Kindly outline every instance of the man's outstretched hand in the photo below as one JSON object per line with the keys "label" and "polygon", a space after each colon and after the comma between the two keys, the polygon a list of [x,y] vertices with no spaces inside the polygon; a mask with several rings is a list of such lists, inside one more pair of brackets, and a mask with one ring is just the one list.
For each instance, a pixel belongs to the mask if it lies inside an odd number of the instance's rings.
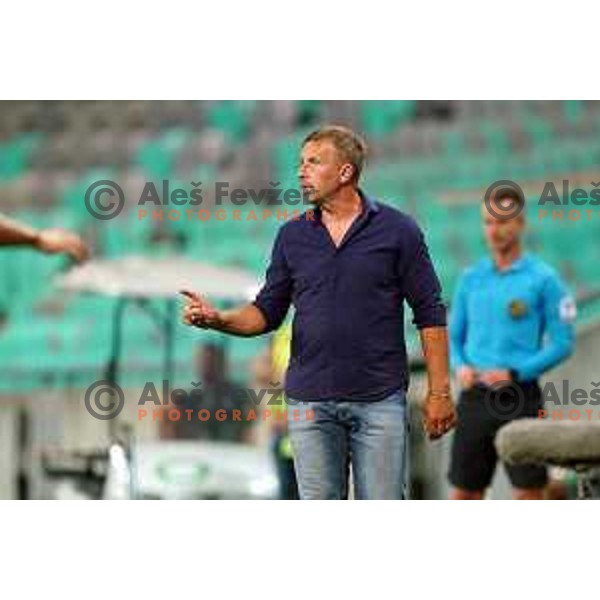
{"label": "man's outstretched hand", "polygon": [[438,439],[453,428],[456,422],[456,416],[454,404],[451,396],[449,392],[440,393],[436,392],[429,392],[423,405],[423,425],[426,433],[430,440]]}
{"label": "man's outstretched hand", "polygon": [[198,294],[185,290],[179,292],[188,300],[183,309],[182,319],[185,324],[198,327],[205,329],[217,328],[222,322],[221,315],[219,311]]}
{"label": "man's outstretched hand", "polygon": [[52,228],[48,229],[43,229],[38,232],[34,247],[47,254],[62,253],[66,253],[76,261],[81,262],[85,261],[89,256],[89,249],[83,240],[75,233],[59,228]]}

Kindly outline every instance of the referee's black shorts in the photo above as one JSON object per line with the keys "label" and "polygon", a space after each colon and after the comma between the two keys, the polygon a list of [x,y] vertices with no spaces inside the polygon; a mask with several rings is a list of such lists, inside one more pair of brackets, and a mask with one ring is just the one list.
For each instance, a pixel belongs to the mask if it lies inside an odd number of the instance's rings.
{"label": "referee's black shorts", "polygon": [[[494,444],[495,435],[502,426],[515,419],[529,417],[536,418],[543,405],[541,391],[537,382],[525,382],[493,391],[480,384],[462,392],[457,407],[458,422],[453,437],[449,478],[450,482],[454,487],[470,491],[483,491],[489,486],[492,480],[498,458]],[[544,487],[547,482],[546,467],[539,465],[505,465],[505,469],[513,487],[523,489],[538,489]]]}

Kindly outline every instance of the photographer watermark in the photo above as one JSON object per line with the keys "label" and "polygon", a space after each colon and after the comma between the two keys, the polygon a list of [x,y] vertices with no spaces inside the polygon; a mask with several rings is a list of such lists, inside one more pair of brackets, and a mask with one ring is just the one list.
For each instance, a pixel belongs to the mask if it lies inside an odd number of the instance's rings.
{"label": "photographer watermark", "polygon": [[[137,401],[137,421],[147,420],[158,421],[195,421],[204,422],[212,420],[221,421],[266,421],[272,419],[283,421],[287,419],[300,420],[314,420],[314,411],[309,408],[302,409],[293,407],[309,403],[286,397],[279,386],[279,382],[272,382],[270,388],[242,388],[231,384],[213,385],[203,388],[202,382],[191,382],[190,389],[179,388],[171,389],[169,380],[162,380],[158,386],[152,381],[145,382]],[[122,412],[125,402],[125,394],[120,385],[104,380],[93,383],[86,391],[84,401],[86,409],[91,416],[100,420],[114,419]],[[109,396],[108,402],[105,396]]]}
{"label": "photographer watermark", "polygon": [[123,391],[120,386],[107,380],[101,380],[93,383],[85,392],[84,401],[85,406],[90,415],[99,420],[110,420],[116,418],[121,412],[125,404],[125,397]]}
{"label": "photographer watermark", "polygon": [[500,420],[509,420],[522,414],[526,399],[524,391],[521,386],[512,381],[499,381],[487,387],[483,400],[487,409],[492,416]]}
{"label": "photographer watermark", "polygon": [[303,214],[306,220],[314,221],[314,210],[308,210],[303,213],[298,210],[290,211],[277,209],[276,211],[269,209],[257,210],[251,209],[244,213],[239,209],[228,210],[221,208],[216,210],[202,209],[197,210],[187,209],[183,211],[176,209],[162,210],[164,209],[153,209],[149,211],[146,209],[138,209],[137,216],[139,221],[145,220],[158,221],[193,221],[191,220],[206,221],[214,220],[219,221],[265,221],[273,219],[278,221],[299,220]]}
{"label": "photographer watermark", "polygon": [[513,381],[501,381],[487,387],[484,397],[484,401],[487,409],[491,415],[499,419],[508,421],[526,415],[542,419],[579,421],[584,420],[600,420],[600,382],[590,381],[590,388],[572,388],[571,383],[567,378],[556,383],[552,381],[547,382],[539,389],[539,407],[533,406],[536,401],[526,394],[523,385]]}
{"label": "photographer watermark", "polygon": [[518,216],[524,208],[524,202],[517,202],[510,196],[515,194],[520,198],[524,198],[523,190],[517,183],[511,180],[498,180],[488,187],[484,196],[484,203],[488,212],[494,217],[500,220],[509,220]]}
{"label": "photographer watermark", "polygon": [[[538,206],[538,220],[567,221],[575,222],[581,220],[588,221],[600,219],[600,182],[591,181],[589,185],[574,187],[570,180],[564,179],[558,183],[554,181],[544,181],[542,192],[538,194],[529,193],[530,202],[535,201]],[[487,210],[491,215],[500,220],[508,220],[517,217],[524,208],[526,196],[522,187],[513,180],[499,180],[492,183],[487,189],[484,195],[484,202]],[[518,202],[511,197],[513,192],[523,201]],[[598,207],[598,209],[584,208],[580,207]]]}
{"label": "photographer watermark", "polygon": [[[272,210],[273,207],[297,207],[309,205],[308,193],[296,188],[284,188],[279,181],[269,181],[262,187],[232,187],[230,182],[218,181],[213,183],[208,193],[202,187],[202,181],[191,181],[187,188],[173,183],[169,180],[163,180],[158,184],[152,181],[145,182],[142,190],[130,204],[135,204],[139,207],[138,216],[140,220],[150,215],[153,220],[161,220],[166,213],[170,220],[180,220],[184,214],[190,221],[193,215],[201,213],[199,209],[207,195],[212,199],[211,206],[217,209],[225,207],[241,208],[247,206],[264,209],[271,209],[269,218],[277,215],[277,211]],[[85,204],[90,215],[98,219],[107,220],[117,217],[125,205],[125,197],[122,187],[112,180],[101,180],[91,183],[85,194]],[[263,219],[268,218],[263,210]],[[208,209],[204,209],[204,214],[209,213]]]}
{"label": "photographer watermark", "polygon": [[94,182],[87,188],[84,199],[85,205],[90,215],[99,220],[109,220],[119,215],[125,204],[125,196],[122,188],[116,182],[109,180],[100,180]]}

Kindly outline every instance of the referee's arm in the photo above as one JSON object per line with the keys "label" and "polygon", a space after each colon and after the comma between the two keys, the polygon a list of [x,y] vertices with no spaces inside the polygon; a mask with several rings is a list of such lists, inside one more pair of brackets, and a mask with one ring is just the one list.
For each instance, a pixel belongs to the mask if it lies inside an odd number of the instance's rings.
{"label": "referee's arm", "polygon": [[464,275],[459,280],[454,295],[450,313],[449,337],[450,341],[450,363],[454,371],[468,365],[464,350],[466,341],[468,321],[467,316],[467,305],[465,285],[465,280]]}
{"label": "referee's arm", "polygon": [[574,322],[576,314],[575,302],[558,276],[553,274],[547,278],[544,285],[542,296],[543,300],[544,332],[546,342],[540,351],[536,353],[514,369],[519,380],[534,380],[550,369],[567,359],[573,353],[575,342]]}

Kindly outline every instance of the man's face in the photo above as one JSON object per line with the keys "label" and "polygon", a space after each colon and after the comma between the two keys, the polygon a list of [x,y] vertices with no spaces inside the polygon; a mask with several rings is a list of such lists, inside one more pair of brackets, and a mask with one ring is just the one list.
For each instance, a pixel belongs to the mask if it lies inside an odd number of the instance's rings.
{"label": "man's face", "polygon": [[[498,219],[488,211],[484,204],[482,207],[482,218],[485,238],[490,250],[500,252],[505,252],[514,246],[520,240],[524,226],[524,222],[522,213],[513,218],[505,220]],[[501,208],[495,204],[495,210],[501,214]]]}
{"label": "man's face", "polygon": [[344,182],[343,174],[348,172],[349,165],[343,161],[335,147],[329,140],[307,142],[301,150],[299,170],[298,174],[303,195],[313,204],[320,205],[334,194]]}

